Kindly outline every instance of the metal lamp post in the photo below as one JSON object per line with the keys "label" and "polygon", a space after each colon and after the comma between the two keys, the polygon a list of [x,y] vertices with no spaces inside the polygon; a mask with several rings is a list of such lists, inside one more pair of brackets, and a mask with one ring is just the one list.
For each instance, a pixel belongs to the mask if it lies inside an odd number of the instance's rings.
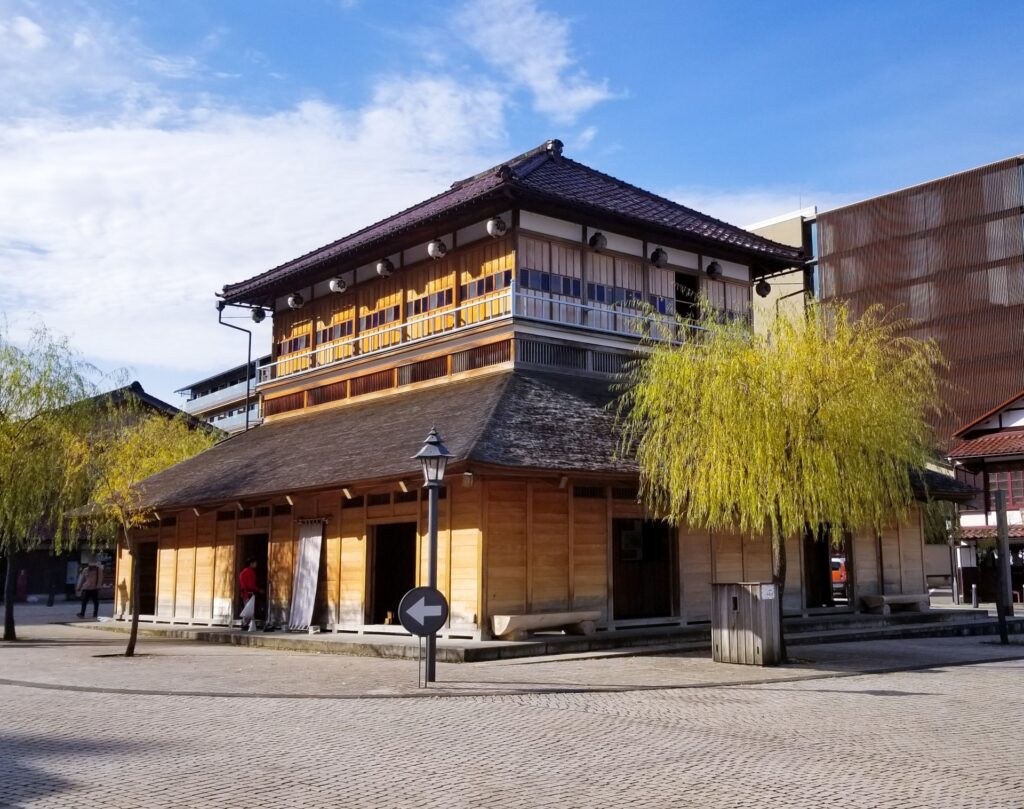
{"label": "metal lamp post", "polygon": [[[428,587],[437,589],[437,561],[439,490],[442,485],[447,461],[452,455],[443,444],[435,428],[432,427],[422,448],[413,458],[421,461],[425,481],[424,486],[428,492],[428,526],[429,542]],[[426,639],[426,682],[436,682],[436,634],[429,634]]]}

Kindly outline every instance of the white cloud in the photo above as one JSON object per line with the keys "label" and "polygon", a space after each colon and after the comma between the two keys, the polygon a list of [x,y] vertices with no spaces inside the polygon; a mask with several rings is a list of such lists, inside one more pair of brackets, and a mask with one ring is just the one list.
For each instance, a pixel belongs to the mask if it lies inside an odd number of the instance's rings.
{"label": "white cloud", "polygon": [[577,66],[571,43],[569,22],[556,14],[540,10],[534,0],[471,0],[456,15],[455,24],[462,32],[463,38],[488,63],[502,72],[516,84],[526,87],[532,94],[535,109],[558,123],[571,124],[583,113],[599,103],[615,97],[605,80],[593,80]]}
{"label": "white cloud", "polygon": [[[351,112],[311,101],[281,115],[261,116],[215,112],[193,126],[168,131],[144,124],[66,130],[43,121],[0,128],[0,170],[6,192],[0,196],[0,262],[0,296],[17,332],[29,327],[34,312],[53,328],[71,334],[83,353],[106,365],[156,365],[182,372],[181,381],[239,360],[239,346],[215,324],[213,294],[225,283],[241,280],[337,238],[436,193],[496,157],[486,152],[499,141],[481,141],[478,128],[501,133],[501,103],[489,91],[469,92],[454,82],[426,80],[381,85],[369,107]],[[270,343],[265,333],[255,350],[266,350]]]}
{"label": "white cloud", "polygon": [[717,189],[698,186],[671,188],[664,196],[696,210],[735,225],[743,227],[808,207],[817,206],[820,212],[859,199],[857,195],[818,191],[777,188]]}
{"label": "white cloud", "polygon": [[[65,21],[49,30],[52,43],[33,60],[27,52],[0,64],[0,96],[31,75],[37,77],[28,104],[0,111],[0,306],[18,339],[38,320],[70,336],[83,355],[104,367],[135,366],[148,390],[172,401],[172,389],[243,359],[244,340],[217,325],[213,294],[226,283],[245,279],[422,200],[505,156],[505,97],[487,82],[470,83],[444,75],[378,78],[367,103],[352,109],[310,100],[268,115],[236,110],[211,97],[174,91],[175,73],[205,70],[202,64],[155,53],[105,21],[90,17]],[[269,350],[269,322],[254,338],[254,353]],[[69,109],[65,100],[88,95],[88,109]],[[9,19],[0,37],[11,37]]]}
{"label": "white cloud", "polygon": [[[506,113],[511,92],[489,78],[470,79],[436,67],[429,75],[393,74],[375,79],[367,102],[353,108],[306,100],[271,113],[239,110],[209,92],[223,81],[203,63],[207,40],[189,53],[157,53],[127,28],[82,5],[54,7],[15,0],[0,0],[0,96],[13,102],[0,110],[0,314],[6,313],[16,339],[38,320],[71,337],[83,355],[104,367],[134,366],[151,393],[173,400],[172,389],[241,360],[244,341],[216,324],[213,295],[226,283],[240,281],[398,211],[507,156]],[[604,82],[592,82],[574,65],[567,23],[530,3],[513,13],[484,3],[480,8],[524,27],[493,35],[544,38],[516,51],[528,64],[503,61],[496,68],[514,71],[543,113],[566,121],[610,95]],[[254,353],[269,349],[269,322],[256,331]],[[591,143],[595,130],[587,127],[577,136],[581,147]]]}
{"label": "white cloud", "polygon": [[49,43],[49,39],[42,28],[32,20],[23,16],[16,16],[11,25],[11,31],[20,41],[23,46],[30,51],[36,51],[42,49]]}
{"label": "white cloud", "polygon": [[581,152],[587,150],[594,140],[598,131],[596,126],[587,126],[575,136],[569,145],[571,150],[575,152],[577,151]]}

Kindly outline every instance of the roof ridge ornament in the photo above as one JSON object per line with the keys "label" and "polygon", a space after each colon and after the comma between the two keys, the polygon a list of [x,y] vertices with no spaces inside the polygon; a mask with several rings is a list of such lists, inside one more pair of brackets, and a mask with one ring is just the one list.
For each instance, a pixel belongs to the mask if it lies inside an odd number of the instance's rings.
{"label": "roof ridge ornament", "polygon": [[564,145],[562,141],[558,139],[550,139],[545,144],[545,150],[556,160],[561,158]]}

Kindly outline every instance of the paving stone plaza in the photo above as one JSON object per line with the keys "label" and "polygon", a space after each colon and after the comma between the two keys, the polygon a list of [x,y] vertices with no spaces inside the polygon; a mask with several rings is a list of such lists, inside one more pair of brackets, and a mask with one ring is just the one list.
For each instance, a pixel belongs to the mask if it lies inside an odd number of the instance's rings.
{"label": "paving stone plaza", "polygon": [[703,654],[440,665],[438,687],[428,694],[417,688],[415,662],[249,649],[142,638],[136,660],[118,658],[125,636],[62,624],[60,607],[22,609],[21,644],[0,646],[0,806],[224,807],[620,807],[1024,807],[1024,773],[1018,753],[1024,740],[1024,645],[1001,647],[984,637],[801,646],[791,666],[767,670],[712,664]]}

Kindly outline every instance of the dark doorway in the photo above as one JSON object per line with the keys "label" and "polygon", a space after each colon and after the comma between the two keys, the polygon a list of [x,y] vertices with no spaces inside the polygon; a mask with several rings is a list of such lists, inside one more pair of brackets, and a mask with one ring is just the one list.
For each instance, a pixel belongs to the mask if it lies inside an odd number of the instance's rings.
{"label": "dark doorway", "polygon": [[673,556],[671,538],[671,526],[665,522],[633,519],[614,519],[613,524],[613,548],[614,618],[618,620],[665,617],[672,615]]}
{"label": "dark doorway", "polygon": [[257,586],[264,591],[257,594],[255,615],[260,620],[264,620],[266,616],[268,573],[269,549],[269,535],[264,533],[257,534],[247,534],[239,536],[237,545],[238,551],[234,586],[235,598],[235,608],[234,617],[239,614],[243,605],[241,599],[239,584],[239,575],[250,559],[255,559],[257,563],[256,572]]}
{"label": "dark doorway", "polygon": [[374,529],[371,551],[370,572],[370,586],[368,620],[369,624],[398,624],[398,604],[407,591],[416,586],[417,523],[378,524]]}
{"label": "dark doorway", "polygon": [[156,615],[157,570],[158,542],[142,542],[137,545],[136,552],[136,563],[138,565],[139,609],[139,615]]}
{"label": "dark doorway", "polygon": [[699,279],[694,275],[676,272],[676,314],[682,318],[695,319],[699,313],[698,301],[699,291]]}
{"label": "dark doorway", "polygon": [[852,561],[850,553],[850,536],[846,533],[836,537],[829,526],[820,526],[816,532],[809,528],[805,531],[803,552],[804,560],[803,569],[807,608],[849,606],[852,581]]}

